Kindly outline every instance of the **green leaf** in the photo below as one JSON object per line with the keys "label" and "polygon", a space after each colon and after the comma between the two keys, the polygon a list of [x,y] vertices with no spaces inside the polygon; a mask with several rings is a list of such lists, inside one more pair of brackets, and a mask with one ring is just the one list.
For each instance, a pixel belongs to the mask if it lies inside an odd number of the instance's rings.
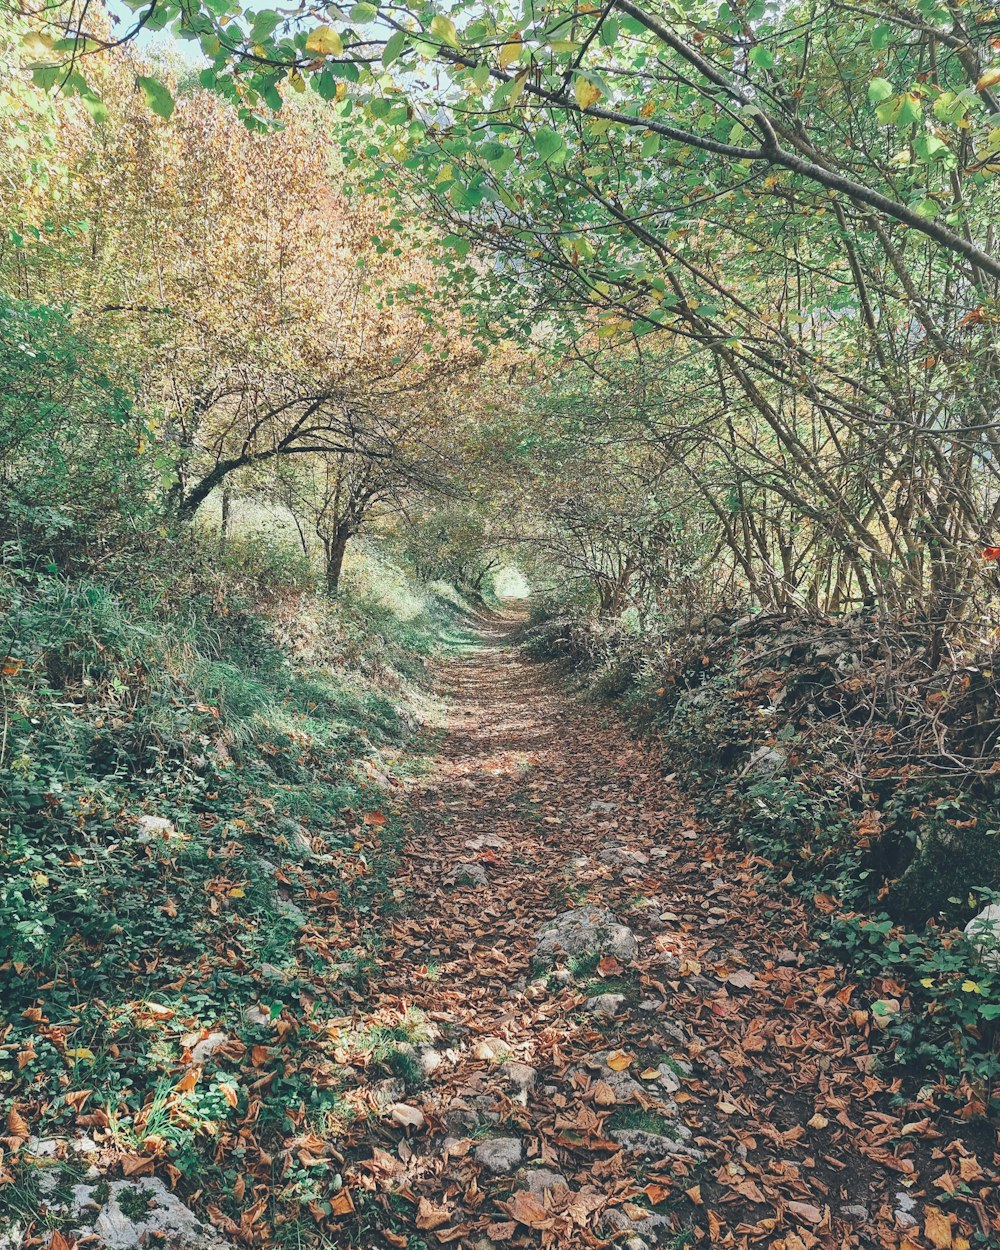
{"label": "green leaf", "polygon": [[465,259],[471,247],[470,241],[462,236],[454,234],[450,234],[442,240],[443,246],[447,247],[454,251],[460,259]]}
{"label": "green leaf", "polygon": [[430,24],[430,32],[443,43],[455,49],[460,49],[461,46],[458,39],[455,24],[448,18],[438,14],[433,17]]}
{"label": "green leaf", "polygon": [[139,76],[136,81],[144,97],[147,106],[156,114],[165,119],[169,119],[174,111],[174,99],[169,91],[160,80],[147,76]]}
{"label": "green leaf", "polygon": [[108,107],[98,95],[90,90],[80,91],[80,99],[84,107],[95,122],[102,123],[106,121],[109,115]]}
{"label": "green leaf", "polygon": [[868,94],[868,98],[871,103],[877,104],[889,98],[893,93],[893,86],[889,81],[883,78],[876,78],[869,84]]}
{"label": "green leaf", "polygon": [[260,43],[272,34],[282,20],[280,15],[274,11],[265,9],[258,12],[254,15],[253,22],[250,30],[249,39],[250,43]]}
{"label": "green leaf", "polygon": [[542,126],[534,137],[534,145],[539,158],[544,161],[550,160],[566,148],[561,134],[550,127]]}
{"label": "green leaf", "polygon": [[363,0],[362,2],[354,5],[350,11],[350,17],[352,22],[360,25],[364,25],[370,23],[377,17],[378,11],[376,5]]}
{"label": "green leaf", "polygon": [[387,41],[383,50],[382,59],[383,67],[388,68],[400,55],[406,46],[407,36],[404,31],[395,31]]}
{"label": "green leaf", "polygon": [[759,68],[766,69],[772,68],[774,64],[774,57],[770,50],[763,46],[758,45],[751,50],[749,57],[750,61]]}
{"label": "green leaf", "polygon": [[935,100],[933,107],[933,114],[937,120],[947,123],[954,123],[961,119],[967,111],[968,103],[964,96],[945,91]]}
{"label": "green leaf", "polygon": [[876,51],[883,51],[888,45],[891,38],[891,28],[886,24],[879,24],[872,30],[871,41],[872,48]]}

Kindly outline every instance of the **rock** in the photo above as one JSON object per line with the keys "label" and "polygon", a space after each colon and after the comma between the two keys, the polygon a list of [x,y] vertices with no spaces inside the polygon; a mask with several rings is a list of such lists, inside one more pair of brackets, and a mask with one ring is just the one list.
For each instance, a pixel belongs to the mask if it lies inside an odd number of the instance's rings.
{"label": "rock", "polygon": [[523,1147],[520,1139],[511,1137],[497,1137],[486,1139],[478,1144],[475,1150],[475,1159],[488,1170],[495,1173],[504,1173],[513,1171],[521,1161]]}
{"label": "rock", "polygon": [[464,843],[465,848],[474,851],[480,851],[484,849],[505,849],[507,844],[505,839],[495,834],[482,834],[474,838],[466,840]]}
{"label": "rock", "polygon": [[542,1167],[537,1167],[524,1170],[519,1176],[519,1179],[526,1189],[540,1199],[548,1190],[559,1187],[568,1188],[568,1183],[563,1175],[550,1169]]}
{"label": "rock", "polygon": [[625,995],[618,993],[603,993],[589,999],[586,1007],[587,1011],[599,1017],[608,1018],[613,1018],[618,1015],[625,1000]]}
{"label": "rock", "polygon": [[600,1219],[601,1232],[606,1236],[632,1228],[633,1222],[623,1211],[616,1207],[612,1207],[605,1210]]}
{"label": "rock", "polygon": [[869,1213],[867,1209],[864,1205],[856,1204],[842,1206],[840,1209],[840,1214],[843,1218],[860,1222],[866,1222],[869,1218]]}
{"label": "rock", "polygon": [[440,1068],[444,1060],[442,1054],[433,1046],[427,1043],[418,1045],[406,1042],[401,1042],[396,1045],[397,1052],[409,1055],[419,1067],[423,1076],[428,1077]]}
{"label": "rock", "polygon": [[397,1077],[387,1077],[368,1086],[368,1096],[376,1110],[383,1111],[395,1104],[399,1103],[405,1094],[405,1082]]}
{"label": "rock", "polygon": [[[611,1135],[626,1152],[656,1159],[663,1159],[678,1155],[696,1159],[704,1158],[702,1152],[684,1142],[660,1134],[637,1129],[613,1130]],[[681,1125],[677,1125],[678,1135],[690,1137],[690,1132]]]}
{"label": "rock", "polygon": [[139,830],[138,837],[139,842],[148,842],[156,838],[170,839],[177,836],[177,831],[173,822],[166,818],[149,815],[141,815],[136,820],[136,826]]}
{"label": "rock", "polygon": [[304,912],[292,901],[280,897],[274,899],[274,906],[277,913],[300,929],[306,928],[309,922]]}
{"label": "rock", "polygon": [[[110,1182],[108,1197],[94,1221],[93,1233],[108,1250],[128,1250],[161,1240],[171,1246],[182,1246],[206,1250],[223,1247],[225,1243],[207,1226],[203,1225],[187,1207],[157,1177],[143,1177],[135,1179]],[[127,1210],[135,1212],[145,1201],[146,1211],[139,1216],[126,1215],[122,1202]]]}
{"label": "rock", "polygon": [[487,873],[483,865],[477,862],[465,862],[454,866],[445,876],[446,883],[457,886],[470,886],[476,888],[483,887],[489,884]]}
{"label": "rock", "polygon": [[566,911],[546,923],[538,933],[534,961],[541,966],[551,965],[561,956],[579,956],[599,954],[609,954],[623,963],[631,963],[636,957],[638,944],[632,931],[620,922],[610,909],[588,906]]}
{"label": "rock", "polygon": [[203,1063],[215,1053],[228,1043],[230,1039],[226,1033],[219,1031],[214,1031],[191,1047],[191,1057],[194,1063]]}
{"label": "rock", "polygon": [[658,1082],[668,1093],[672,1094],[678,1092],[681,1087],[681,1083],[677,1075],[669,1065],[665,1063],[660,1063],[657,1069],[659,1073]]}
{"label": "rock", "polygon": [[501,1066],[500,1072],[517,1090],[517,1100],[523,1105],[527,1105],[529,1091],[533,1090],[537,1077],[537,1070],[529,1065],[514,1061],[508,1061]]}
{"label": "rock", "polygon": [[592,800],[589,806],[589,810],[606,814],[612,814],[618,810],[618,804],[610,801]]}
{"label": "rock", "polygon": [[535,1082],[537,1078],[537,1071],[529,1064],[520,1064],[513,1060],[507,1060],[506,1064],[501,1065],[500,1074],[510,1081],[512,1086],[526,1096],[529,1091],[535,1088]]}
{"label": "rock", "polygon": [[443,1113],[442,1122],[444,1127],[448,1133],[458,1136],[466,1135],[476,1130],[482,1122],[480,1114],[472,1107],[462,1103],[454,1103]]}
{"label": "rock", "polygon": [[245,1017],[248,1024],[260,1027],[265,1026],[270,1026],[272,1023],[270,1012],[257,1004],[253,1004],[245,1011]]}
{"label": "rock", "polygon": [[967,923],[964,931],[966,936],[979,952],[983,965],[992,971],[1000,971],[1000,904],[993,903],[988,905]]}
{"label": "rock", "polygon": [[648,857],[643,853],[618,845],[612,844],[600,851],[598,858],[602,863],[612,865],[626,865],[641,866],[649,863]]}
{"label": "rock", "polygon": [[473,1055],[476,1059],[488,1061],[496,1061],[508,1055],[512,1049],[511,1043],[502,1038],[490,1036],[479,1039],[473,1048]]}
{"label": "rock", "polygon": [[758,748],[752,754],[740,773],[738,777],[754,776],[763,779],[771,779],[784,770],[788,761],[787,754],[779,748],[765,745]]}
{"label": "rock", "polygon": [[314,852],[310,838],[306,829],[302,826],[298,826],[291,831],[288,839],[292,849],[305,858],[311,858]]}

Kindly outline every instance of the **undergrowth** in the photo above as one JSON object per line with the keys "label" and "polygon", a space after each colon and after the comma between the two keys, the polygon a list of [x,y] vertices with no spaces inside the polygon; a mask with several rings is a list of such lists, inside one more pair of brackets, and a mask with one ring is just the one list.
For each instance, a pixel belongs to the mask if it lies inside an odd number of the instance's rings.
{"label": "undergrowth", "polygon": [[[911,709],[894,720],[875,696],[886,691],[881,666],[902,668],[903,642],[863,655],[849,624],[770,622],[751,643],[724,622],[698,636],[637,636],[617,626],[606,630],[568,614],[540,610],[525,639],[528,654],[561,663],[594,699],[616,700],[641,732],[657,739],[664,749],[665,767],[675,772],[707,824],[726,829],[768,863],[773,887],[794,891],[804,899],[824,958],[836,957],[867,986],[871,1019],[898,1063],[920,1081],[940,1082],[974,1115],[1000,1106],[1000,971],[964,936],[961,926],[988,903],[1000,901],[1000,806],[993,777],[986,769],[946,770],[920,755],[922,721]],[[942,673],[925,697],[933,708],[948,699],[950,674]]]}
{"label": "undergrowth", "polygon": [[[462,640],[468,609],[448,588],[399,594],[366,595],[362,576],[335,605],[316,593],[311,567],[293,552],[249,539],[219,547],[214,539],[170,531],[122,557],[61,571],[58,553],[37,559],[40,544],[14,531],[4,549],[0,577],[2,696],[0,847],[6,868],[0,891],[0,1084],[14,1147],[22,1124],[39,1138],[98,1133],[143,1173],[163,1164],[185,1189],[201,1189],[236,1219],[266,1172],[268,1205],[277,1224],[302,1203],[330,1200],[330,1176],[289,1156],[275,1175],[290,1138],[310,1132],[331,1141],[348,1111],[352,1069],[337,1061],[335,1020],[364,999],[366,983],[379,969],[379,919],[397,905],[391,888],[401,838],[393,797],[410,763],[400,748],[435,717],[425,678],[425,661],[449,639]],[[15,1149],[5,1167],[24,1171],[26,1153]],[[29,1178],[8,1175],[13,1191],[32,1192]]]}

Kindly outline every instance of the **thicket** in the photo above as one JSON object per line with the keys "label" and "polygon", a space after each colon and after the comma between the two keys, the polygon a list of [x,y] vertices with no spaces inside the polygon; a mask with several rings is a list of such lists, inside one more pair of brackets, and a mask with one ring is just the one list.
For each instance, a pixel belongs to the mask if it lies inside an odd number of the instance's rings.
{"label": "thicket", "polygon": [[781,614],[709,618],[696,630],[652,634],[601,624],[554,601],[537,605],[524,643],[530,655],[561,661],[592,697],[615,700],[664,751],[664,765],[695,800],[707,825],[730,829],[780,887],[800,893],[809,905],[822,957],[834,955],[866,979],[895,1058],[924,1079],[944,1076],[967,1106],[982,1111],[1000,1095],[1000,968],[961,932],[968,919],[1000,899],[1000,793],[988,726],[981,724],[997,698],[995,675],[965,658],[945,668],[927,665],[925,631],[906,631],[866,616],[794,618]]}

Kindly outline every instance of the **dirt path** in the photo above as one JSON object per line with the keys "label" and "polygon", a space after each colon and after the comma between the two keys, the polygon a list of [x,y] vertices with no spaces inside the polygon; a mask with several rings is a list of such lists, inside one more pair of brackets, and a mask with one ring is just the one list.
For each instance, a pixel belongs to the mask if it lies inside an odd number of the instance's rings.
{"label": "dirt path", "polygon": [[[1000,1245],[993,1133],[965,1136],[926,1103],[907,1105],[880,1074],[868,1044],[871,1019],[832,967],[816,966],[799,903],[764,890],[752,861],[700,828],[655,759],[607,716],[563,694],[543,667],[526,662],[499,634],[442,673],[454,704],[436,770],[412,800],[413,832],[405,854],[405,918],[392,921],[374,1008],[365,1023],[386,1041],[381,1057],[398,1076],[373,1063],[363,1098],[378,1109],[360,1129],[345,1178],[356,1209],[344,1222],[345,1236],[357,1247],[510,1246],[764,1246],[781,1248]],[[634,959],[626,933],[611,931],[612,953],[557,960],[549,970],[532,967],[538,932],[559,913],[609,907],[638,940]]]}

